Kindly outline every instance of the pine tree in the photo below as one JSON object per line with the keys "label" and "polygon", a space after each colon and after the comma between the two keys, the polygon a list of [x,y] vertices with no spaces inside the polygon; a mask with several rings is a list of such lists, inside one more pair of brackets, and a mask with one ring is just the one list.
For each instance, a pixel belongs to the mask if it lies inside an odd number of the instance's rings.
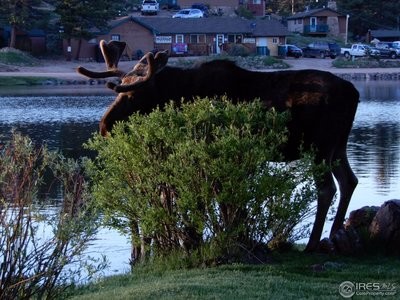
{"label": "pine tree", "polygon": [[108,25],[108,21],[117,16],[119,8],[119,4],[115,4],[113,0],[87,0],[83,1],[79,0],[59,0],[56,4],[56,8],[55,12],[60,16],[60,24],[63,28],[63,35],[68,41],[69,46],[73,37],[79,40],[79,44],[76,58],[79,59],[80,45],[81,39],[89,39],[93,37],[92,29],[101,30],[99,31],[107,29]]}

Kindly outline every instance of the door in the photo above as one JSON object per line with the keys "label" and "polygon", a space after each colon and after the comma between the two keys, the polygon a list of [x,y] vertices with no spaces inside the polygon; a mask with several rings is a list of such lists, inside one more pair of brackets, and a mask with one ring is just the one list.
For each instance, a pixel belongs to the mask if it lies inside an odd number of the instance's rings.
{"label": "door", "polygon": [[317,18],[315,17],[310,17],[310,32],[316,32],[317,28]]}
{"label": "door", "polygon": [[215,46],[217,55],[218,54],[220,54],[222,50],[222,48],[224,41],[224,35],[222,34],[217,34],[216,37],[216,44]]}

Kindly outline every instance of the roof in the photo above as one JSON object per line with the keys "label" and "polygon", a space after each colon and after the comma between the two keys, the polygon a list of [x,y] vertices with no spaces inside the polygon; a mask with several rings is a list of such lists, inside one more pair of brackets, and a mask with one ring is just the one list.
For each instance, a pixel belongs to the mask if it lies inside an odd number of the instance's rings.
{"label": "roof", "polygon": [[400,31],[398,30],[394,30],[380,29],[378,30],[370,30],[372,36],[376,38],[396,38],[400,37]]}
{"label": "roof", "polygon": [[312,9],[294,14],[293,16],[287,17],[288,20],[297,19],[302,19],[306,17],[309,17],[314,16],[314,15],[323,11],[328,11],[333,12],[340,16],[344,16],[345,15],[341,14],[334,10],[330,8],[318,8],[316,9]]}
{"label": "roof", "polygon": [[240,18],[228,17],[216,17],[193,19],[187,19],[160,17],[135,17],[130,16],[110,22],[111,29],[117,27],[123,23],[130,21],[136,22],[154,33],[158,35],[173,34],[189,34],[193,33],[214,34],[221,33],[219,34],[240,33],[255,36],[285,36],[289,34],[287,28],[277,20],[257,19],[249,20]]}

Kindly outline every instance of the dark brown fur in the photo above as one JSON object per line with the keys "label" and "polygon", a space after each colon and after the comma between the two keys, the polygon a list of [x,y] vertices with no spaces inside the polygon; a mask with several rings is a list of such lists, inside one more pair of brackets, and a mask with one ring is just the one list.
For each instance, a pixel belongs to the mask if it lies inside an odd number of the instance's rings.
{"label": "dark brown fur", "polygon": [[[352,84],[328,72],[313,70],[270,72],[257,72],[245,70],[226,60],[218,60],[204,63],[195,68],[187,69],[166,66],[168,56],[164,53],[158,53],[155,57],[149,53],[136,65],[130,73],[125,74],[116,68],[111,68],[106,72],[92,72],[80,67],[77,71],[92,78],[115,76],[122,77],[122,85],[116,85],[109,82],[107,86],[118,93],[114,103],[110,106],[100,122],[101,134],[106,135],[117,121],[126,120],[133,112],[148,113],[158,106],[162,107],[172,99],[176,102],[193,100],[196,96],[209,97],[226,95],[232,102],[261,100],[267,108],[273,107],[279,111],[291,110],[291,119],[288,125],[289,139],[282,151],[286,160],[298,159],[300,144],[309,149],[312,145],[317,151],[316,163],[325,162],[333,171],[326,173],[323,179],[317,183],[319,194],[316,218],[307,249],[312,252],[317,249],[328,209],[336,192],[336,188],[332,174],[337,178],[341,195],[338,209],[331,231],[331,235],[341,227],[353,192],[358,182],[348,162],[346,150],[348,137],[351,129],[359,100],[359,94]],[[107,65],[116,66],[118,62],[113,57],[113,44],[102,42],[101,47],[108,49],[102,53],[111,53],[109,57],[105,57]],[[116,51],[120,51],[120,47],[114,47]],[[114,57],[119,57],[118,52]]]}

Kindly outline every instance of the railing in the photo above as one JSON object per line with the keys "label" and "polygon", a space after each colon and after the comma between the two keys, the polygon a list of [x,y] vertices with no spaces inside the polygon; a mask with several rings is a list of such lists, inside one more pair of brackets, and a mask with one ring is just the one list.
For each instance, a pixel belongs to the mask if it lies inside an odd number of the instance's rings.
{"label": "railing", "polygon": [[305,25],[304,28],[304,33],[325,33],[329,32],[329,26],[326,24],[323,24],[319,25]]}

